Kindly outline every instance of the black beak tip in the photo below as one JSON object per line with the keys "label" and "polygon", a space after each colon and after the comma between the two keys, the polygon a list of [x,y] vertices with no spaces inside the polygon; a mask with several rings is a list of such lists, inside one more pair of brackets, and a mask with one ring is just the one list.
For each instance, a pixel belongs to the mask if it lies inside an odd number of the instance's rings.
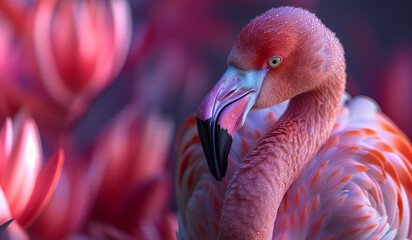
{"label": "black beak tip", "polygon": [[196,117],[198,131],[202,146],[204,152],[206,157],[209,169],[214,178],[220,182],[225,175],[227,169],[228,161],[228,157],[233,139],[227,130],[220,128],[220,126],[216,124],[216,122],[210,119],[204,121]]}
{"label": "black beak tip", "polygon": [[0,226],[0,233],[1,233],[6,230],[6,229],[10,224],[10,223],[14,221],[14,218],[11,219],[7,221],[1,225]]}

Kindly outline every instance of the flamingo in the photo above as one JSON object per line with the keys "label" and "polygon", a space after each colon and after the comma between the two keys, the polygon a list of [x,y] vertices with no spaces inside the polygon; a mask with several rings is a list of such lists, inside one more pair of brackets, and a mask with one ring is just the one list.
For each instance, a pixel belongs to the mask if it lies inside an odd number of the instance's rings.
{"label": "flamingo", "polygon": [[195,116],[191,116],[182,126],[177,138],[176,192],[178,209],[179,239],[402,239],[411,238],[411,215],[412,181],[411,172],[412,148],[409,140],[388,117],[384,115],[372,99],[365,97],[350,98],[344,91],[346,80],[344,50],[339,40],[313,13],[291,6],[272,9],[250,21],[239,34],[228,56],[228,69],[200,105]]}

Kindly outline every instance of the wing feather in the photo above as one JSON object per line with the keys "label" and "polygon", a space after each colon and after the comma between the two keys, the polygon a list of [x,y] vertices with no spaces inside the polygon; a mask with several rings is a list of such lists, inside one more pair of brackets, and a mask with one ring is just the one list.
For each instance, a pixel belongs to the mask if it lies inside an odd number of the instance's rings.
{"label": "wing feather", "polygon": [[[277,219],[274,228],[274,239],[286,234],[287,239],[309,239],[400,239],[410,238],[411,233],[410,229],[411,179],[411,146],[409,141],[405,136],[380,110],[376,103],[365,97],[358,97],[352,100],[341,109],[335,126],[328,141],[309,164],[288,191],[280,207]],[[293,215],[303,214],[311,216],[307,221],[295,223],[291,228],[283,228],[284,221],[289,222]],[[316,202],[323,208],[316,207],[307,208],[305,204]],[[293,201],[297,195],[306,201],[299,202]]]}

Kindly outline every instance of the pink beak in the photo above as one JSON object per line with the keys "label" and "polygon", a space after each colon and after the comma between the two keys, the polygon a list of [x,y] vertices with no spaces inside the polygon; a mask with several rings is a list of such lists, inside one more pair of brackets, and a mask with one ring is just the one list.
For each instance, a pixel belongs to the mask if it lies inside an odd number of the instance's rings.
{"label": "pink beak", "polygon": [[220,181],[226,174],[227,160],[235,133],[244,124],[247,114],[255,103],[259,94],[262,84],[268,70],[259,70],[249,71],[243,70],[230,66],[219,81],[202,102],[198,109],[196,116],[198,130],[203,149],[208,163],[209,169],[214,177]]}

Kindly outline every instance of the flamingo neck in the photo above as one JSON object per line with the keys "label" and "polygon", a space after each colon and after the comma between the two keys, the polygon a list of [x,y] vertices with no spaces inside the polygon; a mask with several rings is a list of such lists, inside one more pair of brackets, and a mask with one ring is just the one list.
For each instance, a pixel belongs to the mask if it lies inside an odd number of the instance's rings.
{"label": "flamingo neck", "polygon": [[299,95],[292,99],[286,112],[263,136],[240,164],[229,184],[226,193],[219,225],[219,239],[271,239],[273,234],[273,228],[279,206],[285,193],[300,174],[304,168],[324,143],[328,137],[335,121],[344,90],[344,78],[335,76],[335,77],[316,89]]}

